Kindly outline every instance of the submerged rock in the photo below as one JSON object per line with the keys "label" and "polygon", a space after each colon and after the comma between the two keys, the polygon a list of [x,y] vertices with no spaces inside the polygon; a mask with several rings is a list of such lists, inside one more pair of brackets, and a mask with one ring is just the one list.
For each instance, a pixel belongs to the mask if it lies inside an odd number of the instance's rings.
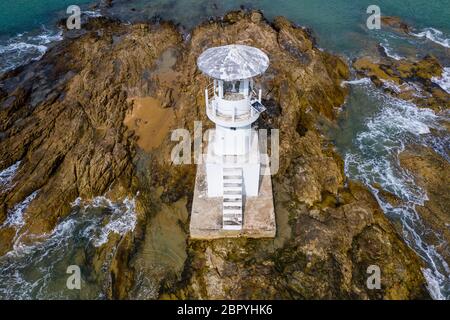
{"label": "submerged rock", "polygon": [[441,77],[443,70],[442,66],[435,57],[429,55],[418,61],[412,61],[404,59],[398,60],[387,57],[376,59],[369,57],[362,57],[353,62],[353,66],[360,77],[369,77],[376,86],[381,87],[386,91],[394,96],[404,100],[411,101],[421,107],[427,107],[437,111],[447,110],[450,106],[450,94],[442,88],[434,83],[433,79]]}
{"label": "submerged rock", "polygon": [[[269,24],[259,11],[228,13],[223,19],[211,20],[195,28],[186,41],[173,25],[166,23],[127,25],[103,18],[91,19],[82,34],[73,34],[48,51],[41,60],[4,75],[0,80],[3,92],[0,98],[0,121],[3,137],[0,141],[0,170],[22,160],[10,189],[0,191],[0,202],[5,220],[7,211],[34,191],[40,190],[26,211],[24,227],[20,230],[26,242],[53,229],[59,220],[70,213],[70,204],[78,197],[89,198],[106,193],[113,198],[140,193],[136,198],[137,223],[134,231],[113,239],[97,250],[94,260],[97,267],[106,256],[112,256],[105,293],[110,298],[359,298],[409,299],[426,297],[420,260],[398,235],[366,188],[346,180],[341,159],[322,135],[320,128],[323,123],[332,123],[347,94],[341,82],[349,78],[349,69],[342,59],[318,49],[308,30],[297,27],[281,16]],[[149,148],[141,149],[143,132],[126,125],[126,115],[134,109],[130,99],[150,97],[173,111],[170,127],[188,129],[192,134],[194,121],[203,121],[204,128],[211,127],[205,113],[203,92],[208,80],[197,70],[196,59],[208,47],[236,43],[255,46],[267,53],[271,62],[268,70],[258,81],[264,92],[263,100],[268,109],[258,122],[259,128],[280,129],[280,165],[273,181],[278,233],[274,240],[228,239],[209,241],[188,241],[186,214],[190,209],[195,173],[195,165],[175,166],[169,159],[174,144],[167,133],[151,143]],[[379,265],[382,274],[381,289],[371,290],[366,286],[369,265]],[[0,231],[3,254],[12,247],[9,231]],[[164,63],[168,50],[172,59],[169,64]]]}
{"label": "submerged rock", "polygon": [[386,26],[394,29],[395,31],[400,32],[405,34],[409,34],[412,32],[412,28],[408,24],[401,20],[401,18],[394,16],[382,16],[381,18],[381,22],[383,26]]}

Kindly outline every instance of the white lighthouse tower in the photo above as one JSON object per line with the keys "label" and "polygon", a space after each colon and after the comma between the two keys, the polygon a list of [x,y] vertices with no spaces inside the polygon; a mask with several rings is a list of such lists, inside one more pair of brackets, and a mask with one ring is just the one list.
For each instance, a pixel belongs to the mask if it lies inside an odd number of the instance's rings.
{"label": "white lighthouse tower", "polygon": [[[265,185],[269,184],[270,204],[267,205],[267,194],[258,200],[260,194],[261,166],[261,158],[258,135],[251,127],[265,109],[261,102],[261,90],[256,89],[253,78],[265,72],[269,65],[269,59],[266,54],[259,49],[248,46],[235,44],[218,47],[209,48],[200,55],[197,61],[198,68],[212,80],[205,90],[206,113],[209,119],[215,123],[215,129],[209,139],[209,143],[203,164],[199,165],[196,182],[191,220],[191,235],[202,234],[202,230],[209,234],[206,238],[220,237],[229,235],[229,231],[241,232],[254,233],[254,224],[251,219],[247,219],[249,229],[245,227],[244,218],[252,218],[252,207],[257,211],[258,204],[269,208],[268,216],[273,217],[273,204],[270,180]],[[208,218],[213,218],[212,224],[208,226]],[[222,214],[217,216],[217,210]],[[254,217],[259,212],[253,212]]]}

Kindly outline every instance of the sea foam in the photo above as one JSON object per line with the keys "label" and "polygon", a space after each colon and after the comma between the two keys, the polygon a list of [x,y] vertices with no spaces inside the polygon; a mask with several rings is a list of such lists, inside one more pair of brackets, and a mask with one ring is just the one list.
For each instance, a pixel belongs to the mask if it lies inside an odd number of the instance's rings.
{"label": "sea foam", "polygon": [[53,31],[47,29],[43,27],[42,32],[36,35],[30,35],[27,33],[22,33],[11,38],[5,43],[0,45],[0,73],[10,70],[27,63],[31,61],[35,61],[41,59],[48,49],[48,45],[54,42],[61,41],[63,37],[61,30]]}
{"label": "sea foam", "polygon": [[8,186],[14,178],[15,175],[19,167],[21,162],[19,161],[17,161],[17,162],[2,171],[0,171],[0,186]]}
{"label": "sea foam", "polygon": [[380,43],[380,45],[384,50],[384,51],[388,57],[392,58],[396,60],[400,60],[405,59],[405,58],[393,52],[393,50],[389,45],[387,41],[382,42],[384,43]]}
{"label": "sea foam", "polygon": [[431,41],[447,48],[450,48],[450,39],[445,37],[442,31],[439,30],[434,28],[426,28],[421,31],[422,32],[416,33],[412,33],[414,36],[422,38],[426,38]]}
{"label": "sea foam", "polygon": [[128,232],[134,230],[137,220],[135,210],[135,199],[126,197],[122,202],[115,202],[103,196],[98,196],[89,201],[84,201],[79,198],[72,204],[81,208],[85,212],[97,208],[108,210],[110,213],[105,216],[103,221],[94,227],[86,228],[85,232],[85,236],[89,237],[94,245],[94,246],[98,247],[108,242],[110,233],[115,233],[122,236]]}
{"label": "sea foam", "polygon": [[354,80],[344,81],[341,82],[341,86],[350,85],[357,85],[370,84],[371,82],[372,81],[368,78],[367,77],[363,78]]}
{"label": "sea foam", "polygon": [[435,83],[437,84],[444,90],[448,93],[450,94],[450,67],[445,67],[443,70],[441,77],[433,77],[431,80]]}
{"label": "sea foam", "polygon": [[[405,148],[407,144],[423,144],[434,149],[435,145],[429,144],[431,134],[430,129],[443,130],[440,123],[441,118],[429,109],[419,108],[412,103],[395,98],[376,89],[372,89],[367,92],[382,104],[380,111],[366,120],[365,128],[356,135],[355,142],[356,148],[345,154],[345,169],[346,175],[353,179],[359,180],[369,187],[387,216],[396,221],[400,221],[403,227],[403,235],[405,240],[427,264],[427,268],[423,272],[428,284],[427,286],[431,296],[435,299],[450,298],[447,291],[449,284],[450,268],[444,259],[424,234],[433,235],[433,239],[439,239],[440,235],[424,226],[423,222],[416,210],[416,205],[423,205],[428,198],[425,190],[418,186],[412,174],[400,166],[399,155]],[[378,185],[403,200],[399,205],[392,205],[381,195],[378,189],[373,186]]]}

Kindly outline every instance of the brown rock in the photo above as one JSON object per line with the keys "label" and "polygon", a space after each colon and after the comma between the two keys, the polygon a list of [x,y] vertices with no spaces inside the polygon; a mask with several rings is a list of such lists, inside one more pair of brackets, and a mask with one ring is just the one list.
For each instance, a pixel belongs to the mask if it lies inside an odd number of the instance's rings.
{"label": "brown rock", "polygon": [[[85,34],[62,41],[48,52],[41,61],[33,63],[1,80],[7,95],[0,99],[2,106],[0,114],[6,135],[0,142],[0,169],[5,168],[21,158],[22,163],[13,188],[0,196],[3,205],[10,208],[35,190],[40,191],[26,212],[26,230],[30,235],[48,232],[70,211],[70,203],[78,196],[85,198],[104,194],[108,189],[110,197],[140,191],[138,199],[138,223],[134,232],[123,237],[116,236],[95,252],[92,267],[101,271],[102,261],[112,256],[109,283],[105,284],[107,296],[115,298],[148,297],[181,298],[393,298],[406,299],[426,296],[420,261],[398,236],[367,188],[351,183],[346,187],[341,159],[324,140],[318,126],[319,121],[333,121],[348,91],[339,84],[350,77],[348,67],[340,58],[317,49],[308,31],[278,17],[272,26],[256,13],[239,11],[228,14],[222,19],[197,26],[187,43],[182,43],[180,35],[173,26],[163,23],[142,28],[138,25],[127,26],[104,19],[93,19]],[[256,81],[263,87],[263,99],[269,110],[260,119],[258,125],[263,128],[278,128],[280,132],[280,169],[274,177],[274,194],[280,233],[275,240],[228,239],[213,241],[187,242],[186,214],[192,194],[195,172],[194,165],[175,166],[170,163],[170,151],[174,144],[167,134],[162,143],[147,152],[140,149],[134,136],[124,124],[125,115],[131,108],[128,98],[150,96],[165,102],[174,110],[174,127],[193,129],[193,120],[203,120],[205,128],[212,126],[206,120],[203,91],[209,80],[197,70],[196,59],[205,48],[231,43],[241,43],[256,46],[268,54],[271,60],[270,69]],[[366,289],[366,268],[373,263],[379,265],[383,273],[382,290],[375,291]],[[174,48],[179,52],[170,68],[178,75],[162,81],[158,62],[165,52]],[[177,240],[168,247],[184,254],[160,258],[165,236]],[[143,262],[163,260],[163,268],[151,268]],[[27,72],[35,73],[24,81]],[[167,98],[168,89],[175,98]],[[157,230],[172,230],[161,233]]]}
{"label": "brown rock", "polygon": [[434,231],[438,236],[430,234],[428,241],[434,244],[436,249],[444,258],[450,264],[450,252],[449,248],[450,238],[450,196],[448,192],[448,187],[450,179],[450,163],[446,160],[429,148],[417,145],[413,145],[400,154],[400,158],[401,164],[411,172],[412,172],[418,185],[425,190],[428,198],[425,202],[423,206],[416,206],[417,211],[427,227]]}
{"label": "brown rock", "polygon": [[432,83],[431,78],[436,77],[440,77],[442,72],[442,66],[435,57],[429,55],[418,61],[412,61],[404,59],[400,60],[392,59],[388,57],[380,58],[378,61],[370,57],[362,57],[353,62],[353,66],[361,77],[369,77],[376,86],[383,87],[385,91],[392,95],[401,99],[411,101],[421,107],[427,107],[437,111],[441,111],[450,108],[450,94],[439,87]]}
{"label": "brown rock", "polygon": [[410,26],[404,22],[398,17],[392,16],[381,16],[381,19],[382,25],[387,26],[397,31],[402,33],[409,34],[412,30]]}

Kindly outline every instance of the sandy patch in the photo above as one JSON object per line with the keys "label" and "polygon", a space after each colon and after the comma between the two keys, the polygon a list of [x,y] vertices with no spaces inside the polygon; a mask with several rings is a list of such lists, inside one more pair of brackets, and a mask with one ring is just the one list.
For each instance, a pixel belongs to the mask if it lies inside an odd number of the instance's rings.
{"label": "sandy patch", "polygon": [[124,123],[130,130],[134,130],[138,138],[137,143],[139,147],[146,151],[150,151],[160,146],[168,133],[171,126],[174,120],[174,114],[172,108],[162,108],[159,100],[152,97],[145,97],[141,98],[132,98],[133,104],[132,110],[125,115]]}

